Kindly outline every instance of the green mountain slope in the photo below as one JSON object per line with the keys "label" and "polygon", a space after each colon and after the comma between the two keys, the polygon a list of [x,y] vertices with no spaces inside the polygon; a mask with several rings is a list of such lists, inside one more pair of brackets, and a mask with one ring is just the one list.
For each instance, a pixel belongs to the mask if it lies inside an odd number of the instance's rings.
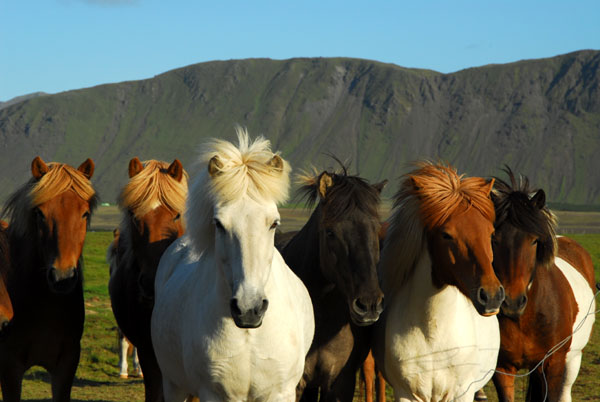
{"label": "green mountain slope", "polygon": [[[97,164],[94,180],[103,201],[114,202],[121,187],[127,180],[127,163],[131,157],[171,160],[177,156],[192,175],[199,144],[207,137],[234,138],[234,124],[246,125],[252,135],[264,134],[292,165],[296,172],[313,164],[321,168],[334,166],[327,152],[352,162],[352,170],[374,181],[385,178],[394,179],[409,169],[408,162],[418,159],[444,159],[469,175],[500,175],[504,164],[529,176],[534,185],[543,187],[552,202],[582,205],[600,205],[600,64],[600,51],[582,51],[551,58],[469,69],[450,74],[405,68],[367,60],[336,58],[293,59],[280,61],[259,59],[208,62],[171,71],[147,80],[106,85],[29,99],[0,110],[0,195],[3,199],[29,176],[29,163],[36,155],[77,165],[90,156]],[[394,192],[397,183],[393,180],[387,191]]]}

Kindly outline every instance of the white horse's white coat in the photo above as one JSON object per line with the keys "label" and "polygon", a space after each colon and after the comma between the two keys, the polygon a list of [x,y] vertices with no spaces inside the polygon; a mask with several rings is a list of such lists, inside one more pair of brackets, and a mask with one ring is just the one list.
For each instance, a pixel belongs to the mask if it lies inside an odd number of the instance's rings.
{"label": "white horse's white coat", "polygon": [[569,350],[566,356],[566,362],[563,380],[563,386],[559,400],[561,402],[571,402],[571,389],[577,377],[580,368],[582,356],[582,351],[589,341],[595,319],[595,300],[593,291],[584,277],[575,268],[562,258],[556,257],[555,264],[567,279],[572,290],[578,307],[578,311],[573,328],[573,335]]}
{"label": "white horse's white coat", "polygon": [[446,286],[440,290],[432,285],[430,256],[425,252],[404,287],[392,298],[385,311],[385,318],[378,330],[377,339],[385,349],[383,369],[386,380],[394,387],[395,401],[472,401],[474,393],[490,380],[494,372],[500,345],[499,325],[496,316],[484,317],[478,314],[471,301],[454,286]]}
{"label": "white horse's white coat", "polygon": [[[203,225],[192,229],[168,248],[161,258],[155,281],[156,296],[151,326],[153,343],[162,374],[166,402],[184,401],[188,395],[198,396],[201,401],[295,401],[295,388],[302,375],[305,357],[311,344],[314,331],[314,318],[310,297],[302,282],[287,266],[274,245],[274,232],[280,217],[276,208],[277,194],[260,194],[262,181],[249,191],[244,190],[249,180],[260,180],[261,170],[268,171],[273,155],[268,149],[268,142],[261,139],[249,145],[246,132],[239,132],[240,150],[231,149],[231,144],[218,143],[212,154],[219,160],[212,168],[220,168],[223,173],[204,174],[197,182],[188,202],[188,226]],[[239,328],[233,320],[230,304],[235,297],[241,310],[252,306],[256,300],[268,299],[268,307],[258,328]],[[227,193],[210,186],[210,181],[221,174],[228,180],[228,171],[232,166],[245,176]],[[277,174],[288,175],[278,158],[274,163],[276,171],[270,179],[276,184]],[[287,192],[287,175],[283,190]]]}

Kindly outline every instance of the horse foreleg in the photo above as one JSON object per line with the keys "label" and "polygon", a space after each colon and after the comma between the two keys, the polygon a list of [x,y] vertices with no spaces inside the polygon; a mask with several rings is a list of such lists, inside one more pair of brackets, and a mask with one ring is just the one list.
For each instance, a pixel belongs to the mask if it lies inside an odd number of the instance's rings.
{"label": "horse foreleg", "polygon": [[138,348],[138,355],[140,363],[144,376],[143,375],[145,391],[145,402],[162,402],[165,400],[163,396],[163,391],[162,374],[159,367],[152,347],[145,346]]}
{"label": "horse foreleg", "polygon": [[515,375],[517,372],[516,368],[512,367],[498,367],[496,371],[493,376],[493,380],[496,390],[498,397],[499,402],[514,402]]}
{"label": "horse foreleg", "polygon": [[71,391],[80,357],[80,345],[78,339],[77,343],[68,350],[63,351],[60,360],[50,372],[51,380],[52,398],[53,402],[69,402],[71,399]]}
{"label": "horse foreleg", "polygon": [[385,380],[381,371],[377,370],[377,368],[375,365],[375,369],[377,373],[377,402],[386,402],[386,384]]}
{"label": "horse foreleg", "polygon": [[[364,382],[364,386],[365,402],[373,402],[373,386],[375,378],[375,362],[371,351],[370,351],[363,363],[362,368],[362,378]],[[363,392],[363,387],[360,387],[361,393]]]}
{"label": "horse foreleg", "polygon": [[21,398],[22,381],[24,373],[24,370],[17,367],[13,367],[9,370],[5,370],[0,377],[0,383],[2,391],[3,401],[8,402],[19,402]]}
{"label": "horse foreleg", "polygon": [[119,377],[122,378],[128,378],[128,366],[127,357],[129,345],[128,340],[124,336],[120,329],[118,330],[119,342],[119,366],[120,370]]}
{"label": "horse foreleg", "polygon": [[167,402],[188,402],[192,400],[190,396],[166,378],[161,377],[161,382],[164,386],[164,400]]}
{"label": "horse foreleg", "polygon": [[143,372],[140,365],[139,360],[137,349],[136,347],[133,347],[133,354],[132,358],[133,362],[134,376],[139,377],[143,377]]}
{"label": "horse foreleg", "polygon": [[565,370],[565,365],[566,353],[555,353],[540,367],[530,376],[528,391],[527,396],[527,401],[548,401],[553,402],[557,401],[564,402],[568,402],[572,401],[570,392],[571,388],[571,383],[565,388],[567,376],[572,377]]}

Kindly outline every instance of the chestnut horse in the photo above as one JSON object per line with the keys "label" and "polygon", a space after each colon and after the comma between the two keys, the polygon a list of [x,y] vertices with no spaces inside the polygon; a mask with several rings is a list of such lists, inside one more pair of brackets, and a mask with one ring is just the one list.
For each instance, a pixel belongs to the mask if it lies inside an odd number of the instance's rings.
{"label": "chestnut horse", "polygon": [[8,225],[5,221],[0,220],[0,336],[6,328],[8,326],[14,315],[13,307],[6,286],[7,275],[10,267],[10,254],[8,242],[8,235],[7,231]]}
{"label": "chestnut horse", "polygon": [[493,195],[497,218],[493,245],[495,270],[506,289],[506,297],[499,316],[501,343],[497,371],[493,378],[500,401],[514,401],[514,375],[521,369],[533,370],[530,376],[527,394],[527,401],[571,401],[571,389],[579,371],[583,349],[589,340],[595,318],[594,285],[594,269],[590,255],[572,239],[555,236],[556,220],[545,204],[544,190],[531,191],[526,177],[516,178],[510,169],[506,168],[510,183],[497,179]]}
{"label": "chestnut horse", "polygon": [[282,249],[282,255],[289,266],[301,279],[309,291],[315,311],[315,337],[306,359],[303,376],[297,388],[297,399],[304,401],[316,401],[320,391],[320,400],[352,401],[357,371],[368,354],[371,332],[368,326],[377,321],[383,309],[383,294],[379,287],[376,268],[379,260],[379,248],[378,233],[381,226],[378,212],[380,193],[387,181],[372,185],[360,177],[348,175],[346,169],[342,164],[342,173],[333,173],[324,171],[317,175],[301,177],[305,184],[299,191],[307,197],[309,207],[319,199],[318,204],[307,223]]}
{"label": "chestnut horse", "polygon": [[113,312],[119,327],[123,333],[137,349],[144,380],[146,402],[164,401],[162,389],[162,375],[154,353],[150,331],[150,323],[154,300],[154,280],[158,263],[165,249],[184,232],[184,223],[182,217],[187,195],[187,176],[180,161],[176,159],[170,164],[161,161],[151,160],[142,163],[138,158],[133,158],[129,163],[129,181],[122,191],[119,201],[123,216],[119,231],[119,236],[115,238],[108,251],[111,273],[109,288]]}
{"label": "chestnut horse", "polygon": [[381,282],[388,304],[380,320],[375,326],[375,335],[372,346],[376,363],[393,389],[396,401],[437,400],[472,401],[474,393],[491,379],[500,347],[500,338],[497,315],[504,297],[504,290],[493,270],[491,238],[494,228],[494,207],[489,195],[494,182],[480,178],[459,176],[454,169],[446,165],[423,162],[413,171],[405,175],[396,199],[379,266]]}
{"label": "chestnut horse", "polygon": [[14,311],[14,316],[10,330],[0,344],[0,379],[4,401],[20,401],[22,379],[25,371],[34,365],[42,366],[50,373],[53,401],[70,401],[71,388],[80,356],[80,340],[83,332],[84,316],[82,251],[91,214],[96,204],[96,194],[90,182],[94,169],[94,163],[89,158],[77,169],[62,163],[45,163],[40,157],[36,157],[31,164],[32,178],[11,196],[4,211],[10,222],[8,232],[11,266],[6,280]]}

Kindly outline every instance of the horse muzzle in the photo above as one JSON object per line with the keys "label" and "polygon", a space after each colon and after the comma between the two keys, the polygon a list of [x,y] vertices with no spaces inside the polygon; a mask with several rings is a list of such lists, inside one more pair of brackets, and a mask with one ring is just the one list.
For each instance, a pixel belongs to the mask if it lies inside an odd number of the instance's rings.
{"label": "horse muzzle", "polygon": [[79,278],[79,274],[77,268],[73,267],[65,270],[60,270],[54,267],[50,267],[47,271],[47,279],[50,289],[55,293],[61,294],[65,294],[69,293],[74,289],[77,282]]}
{"label": "horse muzzle", "polygon": [[236,325],[240,328],[256,328],[260,327],[269,304],[268,299],[262,299],[248,308],[241,307],[237,298],[232,298],[230,301],[230,305],[231,315]]}
{"label": "horse muzzle", "polygon": [[349,305],[352,322],[358,326],[366,326],[371,325],[377,322],[384,308],[384,299],[382,296],[370,301],[359,298],[354,299]]}
{"label": "horse muzzle", "polygon": [[483,287],[479,287],[474,298],[473,302],[474,306],[479,314],[483,316],[492,316],[497,314],[500,312],[500,308],[505,298],[505,292],[504,288],[501,284],[497,289],[495,293],[492,293],[488,290]]}
{"label": "horse muzzle", "polygon": [[524,312],[527,305],[528,298],[526,294],[522,294],[515,298],[506,297],[501,306],[501,311],[502,315],[512,319],[518,319]]}

